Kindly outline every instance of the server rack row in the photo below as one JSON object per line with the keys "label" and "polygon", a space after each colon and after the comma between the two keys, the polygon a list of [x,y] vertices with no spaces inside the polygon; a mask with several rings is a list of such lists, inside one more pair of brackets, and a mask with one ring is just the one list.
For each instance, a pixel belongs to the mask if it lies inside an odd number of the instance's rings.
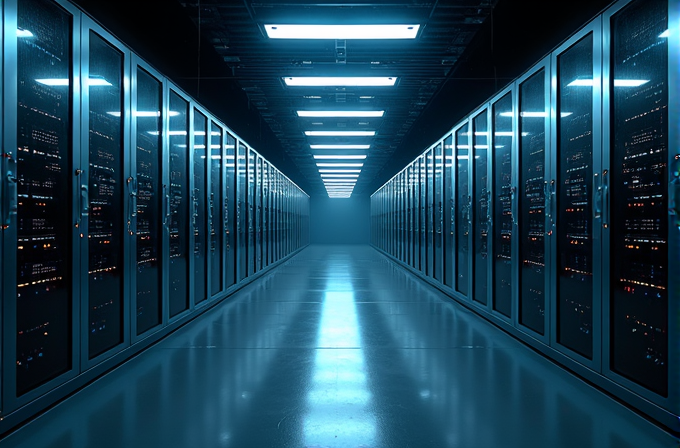
{"label": "server rack row", "polygon": [[677,0],[624,0],[614,3],[537,64],[465,118],[371,196],[372,244],[486,318],[674,431],[679,433],[680,399],[680,279],[676,274],[680,266],[680,149],[678,145],[680,116],[677,104],[680,50],[680,14]]}
{"label": "server rack row", "polygon": [[0,183],[2,303],[2,356],[0,434],[151,344],[244,285],[262,271],[296,252],[309,243],[309,196],[209,112],[75,6],[62,0],[10,0],[3,2],[2,179]]}

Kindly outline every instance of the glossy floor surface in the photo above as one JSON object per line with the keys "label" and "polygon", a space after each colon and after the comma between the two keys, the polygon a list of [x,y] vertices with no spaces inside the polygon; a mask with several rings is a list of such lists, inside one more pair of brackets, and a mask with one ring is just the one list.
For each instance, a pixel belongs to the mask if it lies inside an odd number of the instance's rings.
{"label": "glossy floor surface", "polygon": [[1,447],[55,448],[60,447],[173,448],[250,447],[428,447],[581,448],[678,447],[678,440],[568,373],[392,263],[369,246],[309,246],[293,258],[141,354],[79,392],[0,442]]}

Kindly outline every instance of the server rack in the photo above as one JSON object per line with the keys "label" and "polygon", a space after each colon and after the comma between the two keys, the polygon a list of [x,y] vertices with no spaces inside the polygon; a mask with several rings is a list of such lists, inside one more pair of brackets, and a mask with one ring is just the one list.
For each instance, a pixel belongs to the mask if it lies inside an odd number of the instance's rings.
{"label": "server rack", "polygon": [[[427,149],[405,168],[413,204],[406,207],[405,222],[413,222],[415,255],[402,264],[419,276],[531,346],[675,432],[680,432],[680,324],[676,318],[680,313],[680,281],[673,275],[680,262],[680,148],[680,107],[676,102],[680,68],[680,3],[666,0],[620,0],[583,26],[540,61],[459,122],[443,138],[443,253],[434,252],[433,267],[442,264],[442,279],[432,278],[420,236],[423,229],[423,201],[429,201],[430,179],[422,167],[436,145],[422,144]],[[399,185],[399,174],[374,194],[391,194],[390,185]],[[375,230],[383,228],[382,214],[376,214]]]}
{"label": "server rack", "polygon": [[[291,245],[279,248],[276,260],[285,259],[308,243],[308,196],[215,117],[86,14],[66,0],[10,0],[2,3],[2,103],[3,175],[0,184],[2,298],[0,346],[0,432],[6,432],[152,344],[212,305],[237,291],[268,265],[263,258],[270,250],[267,235],[280,225],[283,214],[267,216],[268,184],[273,177],[294,201],[277,204],[296,233]],[[251,239],[245,224],[256,198],[259,206],[258,239]],[[249,156],[258,156],[257,177],[247,177]],[[252,270],[248,274],[247,255],[261,254]]]}

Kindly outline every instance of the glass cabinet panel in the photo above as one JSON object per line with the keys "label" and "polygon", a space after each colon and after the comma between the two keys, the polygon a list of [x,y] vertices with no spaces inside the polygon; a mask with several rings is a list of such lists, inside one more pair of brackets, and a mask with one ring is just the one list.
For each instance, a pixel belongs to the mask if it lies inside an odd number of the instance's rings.
{"label": "glass cabinet panel", "polygon": [[89,215],[87,241],[88,249],[88,322],[89,326],[88,353],[90,359],[123,342],[123,237],[124,233],[123,184],[123,97],[122,81],[123,71],[123,54],[91,30],[89,42],[89,81],[86,95],[89,95]]}
{"label": "glass cabinet panel", "polygon": [[520,255],[521,259],[520,272],[521,286],[520,284],[519,320],[521,324],[541,334],[545,332],[545,237],[545,177],[546,116],[545,70],[541,69],[521,84],[519,89],[520,111],[519,120],[520,142],[520,185],[521,193]]}
{"label": "glass cabinet panel", "polygon": [[591,32],[557,57],[558,83],[557,106],[557,216],[556,224],[557,248],[557,298],[555,302],[557,307],[557,342],[592,360],[593,350],[593,225],[592,221],[593,139],[593,85],[587,83],[593,79],[593,36]]}
{"label": "glass cabinet panel", "polygon": [[443,210],[442,184],[443,178],[443,162],[442,143],[438,143],[434,149],[434,203],[434,234],[435,238],[434,243],[434,270],[433,275],[436,280],[442,282],[442,262]]}
{"label": "glass cabinet panel", "polygon": [[194,239],[194,248],[193,252],[194,258],[194,303],[199,303],[207,299],[206,277],[207,273],[207,255],[206,248],[207,244],[206,207],[206,140],[207,117],[197,110],[194,110],[194,138],[193,161],[193,194],[192,227]]}
{"label": "glass cabinet panel", "polygon": [[426,189],[426,247],[427,260],[425,274],[431,278],[433,276],[434,262],[434,167],[433,150],[429,149],[423,159],[426,165],[425,181]]}
{"label": "glass cabinet panel", "polygon": [[444,284],[450,287],[454,287],[455,271],[455,232],[454,184],[454,172],[453,134],[449,134],[444,140],[443,157],[444,162],[443,167],[444,176],[443,205],[444,209],[443,214],[443,276]]}
{"label": "glass cabinet panel", "polygon": [[256,207],[255,200],[256,182],[255,184],[256,169],[255,165],[256,161],[256,156],[253,150],[248,147],[247,154],[247,196],[246,200],[247,208],[247,276],[252,275],[255,271],[256,256],[255,251],[256,247],[255,238],[255,217]]}
{"label": "glass cabinet panel", "polygon": [[513,114],[512,93],[509,92],[492,105],[493,173],[494,204],[493,211],[494,230],[493,259],[493,309],[510,318],[512,307],[513,276],[512,269],[512,248],[514,224],[514,203],[512,160],[513,148]]}
{"label": "glass cabinet panel", "polygon": [[162,322],[161,305],[161,273],[160,264],[162,236],[161,225],[161,203],[163,197],[160,180],[162,159],[161,133],[162,129],[161,111],[162,83],[140,67],[137,71],[137,112],[134,118],[136,122],[136,167],[137,189],[136,234],[136,334],[139,335]]}
{"label": "glass cabinet panel", "polygon": [[247,213],[246,209],[247,205],[246,201],[247,173],[246,153],[247,149],[245,145],[240,140],[237,144],[237,156],[236,160],[237,178],[237,195],[238,199],[236,212],[237,216],[238,259],[238,281],[244,279],[247,275]]}
{"label": "glass cabinet panel", "polygon": [[455,286],[456,290],[466,296],[468,295],[469,271],[469,258],[470,254],[469,245],[471,221],[471,199],[468,176],[469,170],[470,145],[469,140],[469,126],[467,123],[456,131],[456,186],[455,190],[456,206],[456,222],[457,226],[456,237],[456,252],[457,256],[456,265],[456,275]]}
{"label": "glass cabinet panel", "polygon": [[189,196],[188,133],[189,129],[187,101],[171,90],[169,100],[169,166],[170,188],[169,257],[169,315],[172,317],[189,308],[188,280],[189,222]]}
{"label": "glass cabinet panel", "polygon": [[256,158],[254,194],[255,208],[255,270],[256,272],[262,269],[262,216],[263,212],[262,201],[262,182],[263,160],[259,155]]}
{"label": "glass cabinet panel", "polygon": [[208,202],[208,215],[209,227],[208,231],[210,243],[210,294],[214,295],[222,291],[223,287],[223,234],[222,230],[223,226],[222,220],[224,215],[222,211],[223,199],[222,201],[223,168],[222,164],[223,158],[223,133],[221,128],[215,123],[211,121],[210,142],[210,194]]}
{"label": "glass cabinet panel", "polygon": [[236,191],[236,140],[231,134],[227,134],[225,145],[225,171],[224,220],[225,255],[225,266],[226,272],[225,277],[226,287],[228,288],[236,282],[236,268],[237,264],[236,253]]}
{"label": "glass cabinet panel", "polygon": [[473,299],[486,306],[488,298],[488,279],[489,259],[488,254],[489,250],[488,237],[490,225],[489,207],[490,195],[488,169],[489,139],[487,112],[483,111],[473,119],[473,130],[472,134],[474,161],[474,181],[473,185],[475,202],[474,207],[474,271],[473,280],[474,284]]}
{"label": "glass cabinet panel", "polygon": [[[33,33],[30,39],[17,37],[17,142],[16,285],[16,395],[21,395],[69,370],[72,364],[72,333],[73,291],[71,283],[72,248],[71,193],[72,111],[69,99],[73,96],[71,39],[72,16],[52,2],[39,0],[23,0],[18,2],[18,28]],[[49,83],[51,79],[69,81],[63,84]]]}
{"label": "glass cabinet panel", "polygon": [[612,18],[611,89],[611,215],[610,269],[611,369],[663,396],[668,393],[668,227],[667,207],[668,113],[668,39],[661,36],[668,28],[667,1],[645,0],[632,3]]}

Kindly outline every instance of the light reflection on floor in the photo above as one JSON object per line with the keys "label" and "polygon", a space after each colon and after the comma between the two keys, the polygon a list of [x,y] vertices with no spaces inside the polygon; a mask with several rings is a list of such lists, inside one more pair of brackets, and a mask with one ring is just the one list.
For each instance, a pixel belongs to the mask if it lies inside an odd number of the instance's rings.
{"label": "light reflection on floor", "polygon": [[307,408],[303,423],[303,429],[305,446],[339,447],[344,446],[376,446],[376,418],[371,409],[371,395],[368,389],[366,378],[366,369],[357,314],[354,291],[350,279],[344,280],[330,276],[324,293],[318,335],[318,343],[314,363],[312,379],[307,397]]}

